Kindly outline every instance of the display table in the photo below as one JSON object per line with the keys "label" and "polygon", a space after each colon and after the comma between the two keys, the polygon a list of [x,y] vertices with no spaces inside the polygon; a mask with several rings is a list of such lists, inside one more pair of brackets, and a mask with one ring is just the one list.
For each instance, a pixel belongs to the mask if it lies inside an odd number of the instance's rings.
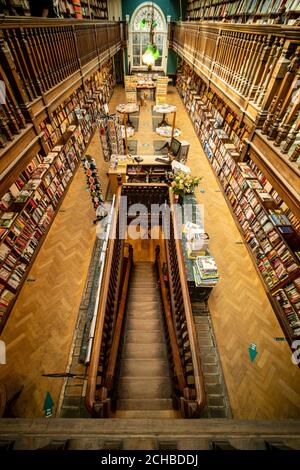
{"label": "display table", "polygon": [[137,92],[139,91],[146,90],[150,90],[152,93],[152,98],[155,99],[155,95],[156,85],[154,81],[149,79],[143,78],[138,78],[136,88],[137,88]]}
{"label": "display table", "polygon": [[162,104],[160,105],[156,105],[153,107],[153,111],[159,114],[162,114],[162,119],[160,123],[159,122],[158,127],[165,126],[169,126],[169,125],[166,119],[166,114],[176,113],[177,109],[175,105],[166,104]]}
{"label": "display table", "polygon": [[[194,272],[194,265],[195,261],[188,256],[187,247],[187,238],[185,233],[183,233],[181,242],[185,265],[186,274],[187,280],[190,296],[191,302],[198,302],[207,301],[212,291],[214,286],[210,286],[204,285],[197,286],[195,281]],[[188,217],[189,221],[194,223],[200,226],[204,229],[203,223],[199,209],[198,204],[194,195],[185,195],[183,199],[183,203],[190,206],[190,217]],[[207,255],[209,252],[207,249]]]}
{"label": "display table", "polygon": [[[132,179],[137,179],[133,182],[157,182],[165,179],[165,173],[171,170],[171,162],[157,161],[157,158],[165,157],[162,155],[136,155],[131,158],[125,155],[112,155],[110,166],[108,173],[110,183],[110,187],[113,193],[116,193],[118,185],[118,178],[120,178],[122,184],[128,182]],[[143,160],[138,162],[134,159],[142,158]]]}
{"label": "display table", "polygon": [[126,125],[132,127],[134,130],[134,126],[130,120],[130,114],[133,114],[138,112],[139,111],[139,107],[137,104],[133,103],[128,103],[124,104],[120,104],[116,107],[116,111],[119,112],[119,113],[127,116],[126,121]]}

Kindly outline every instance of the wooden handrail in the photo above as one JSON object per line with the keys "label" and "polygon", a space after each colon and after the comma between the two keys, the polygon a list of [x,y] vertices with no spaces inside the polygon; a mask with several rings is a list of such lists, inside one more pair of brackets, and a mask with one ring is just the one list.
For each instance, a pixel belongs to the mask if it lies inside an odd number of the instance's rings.
{"label": "wooden handrail", "polygon": [[101,292],[101,297],[98,310],[98,314],[94,337],[90,363],[88,371],[88,376],[86,396],[86,406],[91,415],[93,415],[95,411],[94,409],[98,370],[101,348],[107,301],[110,279],[114,250],[114,246],[116,242],[117,222],[119,214],[121,187],[118,187],[116,197],[115,209],[111,225],[110,237],[108,245],[103,277],[103,282]]}
{"label": "wooden handrail", "polygon": [[[266,132],[269,138],[276,140],[276,145],[280,145],[288,133],[295,118],[295,111],[291,103],[292,92],[288,97],[288,89],[295,89],[291,81],[297,82],[299,70],[298,62],[300,42],[299,27],[287,25],[244,24],[209,22],[185,22],[173,23],[168,35],[172,39],[171,46],[205,82],[209,87],[225,100],[242,119],[247,119],[250,126],[261,128],[266,123]],[[270,126],[275,110],[277,122],[274,129]],[[272,113],[267,121],[266,118],[268,113]],[[278,125],[281,131],[277,133]]]}
{"label": "wooden handrail", "polygon": [[205,404],[205,390],[203,374],[200,359],[198,352],[198,345],[195,327],[190,300],[189,292],[187,282],[186,275],[184,267],[185,265],[181,246],[176,217],[176,213],[174,205],[174,196],[170,187],[169,191],[171,214],[173,222],[174,235],[178,265],[181,288],[185,314],[186,325],[190,343],[191,356],[194,372],[195,387],[196,395],[195,400],[199,408],[202,409]]}
{"label": "wooden handrail", "polygon": [[123,283],[122,292],[118,310],[118,313],[113,340],[110,352],[106,375],[104,379],[104,386],[106,389],[106,395],[107,397],[113,386],[113,382],[115,375],[117,361],[122,330],[126,305],[129,282],[133,260],[133,249],[130,244],[128,250],[129,250],[126,269],[125,277]]}
{"label": "wooden handrail", "polygon": [[126,41],[126,28],[122,22],[77,20],[71,19],[31,18],[11,17],[1,16],[0,27],[0,80],[4,82],[6,89],[6,95],[3,105],[3,116],[1,116],[2,132],[0,132],[0,148],[8,147],[7,142],[11,142],[20,135],[23,129],[29,132],[28,125],[33,124],[37,134],[43,116],[50,115],[57,104],[62,102],[67,90],[73,90],[79,83],[78,87],[102,64],[116,53]]}
{"label": "wooden handrail", "polygon": [[172,314],[170,307],[162,269],[160,257],[160,247],[156,246],[156,264],[158,272],[164,311],[167,329],[168,331],[170,343],[174,365],[174,370],[178,385],[178,387],[182,395],[184,394],[184,390],[187,385],[182,365],[175,331],[174,326]]}

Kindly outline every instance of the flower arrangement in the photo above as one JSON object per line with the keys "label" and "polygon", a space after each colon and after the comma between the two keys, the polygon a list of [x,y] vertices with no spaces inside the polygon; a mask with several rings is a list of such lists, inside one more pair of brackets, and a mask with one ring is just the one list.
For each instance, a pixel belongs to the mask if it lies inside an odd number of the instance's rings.
{"label": "flower arrangement", "polygon": [[181,197],[185,194],[193,194],[195,190],[195,189],[199,184],[202,178],[200,177],[194,177],[189,174],[182,172],[178,172],[174,177],[173,182],[172,180],[171,186],[173,193]]}

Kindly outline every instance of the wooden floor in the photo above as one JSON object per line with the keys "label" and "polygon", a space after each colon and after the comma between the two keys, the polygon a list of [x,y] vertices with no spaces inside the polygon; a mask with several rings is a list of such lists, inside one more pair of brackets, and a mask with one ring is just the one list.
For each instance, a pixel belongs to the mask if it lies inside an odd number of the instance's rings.
{"label": "wooden floor", "polygon": [[[210,298],[210,308],[234,418],[257,419],[300,418],[300,371],[291,361],[291,351],[285,342],[278,342],[273,339],[283,335],[246,248],[241,242],[241,237],[180,99],[175,89],[171,88],[168,97],[168,102],[178,105],[177,125],[182,131],[182,138],[189,141],[191,145],[188,163],[195,174],[203,177],[201,188],[205,191],[196,190],[198,201],[204,204],[206,229],[211,239],[210,246],[217,262],[221,277]],[[46,392],[50,391],[56,407],[63,379],[42,377],[42,374],[65,372],[80,300],[83,291],[96,231],[91,223],[95,214],[86,188],[84,175],[81,168],[77,174],[35,262],[29,277],[36,280],[25,283],[1,337],[7,344],[7,364],[0,367],[0,380],[6,384],[10,395],[24,384],[24,388],[15,408],[18,417],[43,417],[43,403]],[[132,139],[138,139],[138,153],[153,153],[152,141],[159,138],[152,130],[150,102],[147,107],[141,108],[138,133]],[[87,152],[96,157],[104,185],[107,164],[102,162],[99,142],[97,135]],[[123,88],[117,88],[110,104],[110,110],[114,111],[116,104],[124,101]],[[254,363],[249,362],[248,345],[253,342],[257,345],[258,355]],[[141,254],[146,247],[140,245]]]}

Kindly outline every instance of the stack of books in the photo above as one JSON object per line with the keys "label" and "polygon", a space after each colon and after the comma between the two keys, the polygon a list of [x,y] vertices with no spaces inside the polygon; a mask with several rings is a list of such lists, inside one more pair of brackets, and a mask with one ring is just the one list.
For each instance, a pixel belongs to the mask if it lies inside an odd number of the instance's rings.
{"label": "stack of books", "polygon": [[195,259],[199,256],[205,256],[207,253],[209,242],[208,243],[209,238],[208,234],[204,232],[204,230],[202,226],[198,224],[187,222],[183,227],[183,233],[185,233],[187,241],[186,246],[188,257],[191,259]]}
{"label": "stack of books", "polygon": [[219,281],[219,276],[217,266],[215,260],[213,256],[209,255],[210,256],[200,256],[196,258],[193,268],[194,272],[194,277],[196,286],[213,286]]}

